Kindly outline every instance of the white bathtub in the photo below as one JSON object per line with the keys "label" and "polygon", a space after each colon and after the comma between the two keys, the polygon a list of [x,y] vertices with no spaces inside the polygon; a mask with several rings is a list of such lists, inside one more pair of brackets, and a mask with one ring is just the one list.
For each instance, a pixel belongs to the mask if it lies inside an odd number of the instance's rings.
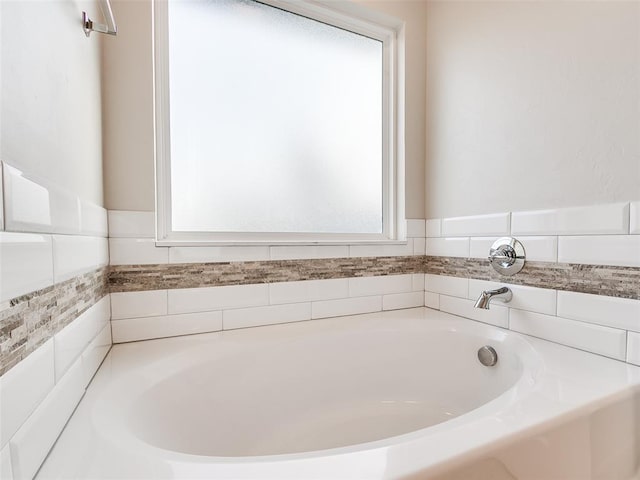
{"label": "white bathtub", "polygon": [[[527,467],[529,451],[552,459],[563,472],[590,479],[614,460],[620,478],[629,478],[636,468],[637,433],[627,427],[639,418],[635,391],[640,379],[639,368],[428,309],[414,309],[378,314],[348,317],[119,345],[114,347],[37,478],[402,478],[468,478],[470,470],[484,478],[538,478],[543,464]],[[623,458],[577,442],[576,432],[626,436],[622,441],[634,443]],[[481,365],[476,353],[484,344],[493,346],[500,357],[494,368]],[[609,412],[600,423],[606,430],[592,431],[594,414]],[[555,446],[563,443],[565,435],[572,439],[566,453]]]}

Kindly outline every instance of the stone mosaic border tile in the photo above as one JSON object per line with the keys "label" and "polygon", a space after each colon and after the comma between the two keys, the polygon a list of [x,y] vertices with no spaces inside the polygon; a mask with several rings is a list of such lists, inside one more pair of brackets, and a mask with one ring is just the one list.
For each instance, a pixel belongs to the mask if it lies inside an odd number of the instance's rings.
{"label": "stone mosaic border tile", "polygon": [[239,262],[111,266],[109,277],[110,292],[124,292],[235,285],[343,278],[379,276],[415,273],[424,273],[424,256],[396,256],[394,257],[369,257]]}
{"label": "stone mosaic border tile", "polygon": [[0,305],[0,376],[9,370],[105,296],[108,292],[108,266],[93,271],[10,300]]}
{"label": "stone mosaic border tile", "polygon": [[540,262],[526,262],[522,271],[513,276],[503,276],[494,271],[485,259],[471,259],[455,257],[444,257],[426,256],[425,273],[431,274],[499,282],[543,288],[640,300],[640,267],[629,267]]}
{"label": "stone mosaic border tile", "polygon": [[523,270],[513,277],[506,277],[496,273],[484,259],[471,259],[455,257],[405,256],[239,262],[114,266],[101,268],[60,283],[13,299],[0,305],[0,376],[6,372],[110,292],[126,292],[297,281],[423,273],[500,282],[544,288],[640,300],[640,267],[626,267],[538,262],[527,262]]}

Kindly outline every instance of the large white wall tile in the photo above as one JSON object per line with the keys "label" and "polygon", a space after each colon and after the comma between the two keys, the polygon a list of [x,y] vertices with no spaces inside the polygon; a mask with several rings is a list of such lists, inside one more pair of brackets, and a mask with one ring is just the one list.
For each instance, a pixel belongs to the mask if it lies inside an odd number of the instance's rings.
{"label": "large white wall tile", "polygon": [[110,294],[111,304],[111,319],[117,319],[131,318],[166,315],[167,313],[167,290],[155,290],[153,291],[129,292],[119,292]]}
{"label": "large white wall tile", "polygon": [[295,303],[297,304],[275,305],[241,309],[223,310],[223,326],[224,330],[252,327],[307,320],[311,319],[311,303]]}
{"label": "large white wall tile", "polygon": [[108,210],[108,221],[109,237],[114,238],[155,238],[155,216],[154,212],[136,211],[126,211]]}
{"label": "large white wall tile", "polygon": [[13,480],[13,475],[12,471],[10,453],[10,449],[9,444],[0,450],[0,479],[5,480]]}
{"label": "large white wall tile", "polygon": [[84,387],[86,388],[95,374],[108,352],[112,345],[111,322],[108,322],[89,344],[82,354],[82,362],[84,370]]}
{"label": "large white wall tile", "polygon": [[67,422],[84,393],[84,381],[81,357],[74,364],[63,378],[16,433],[10,442],[13,472],[15,478],[24,479],[32,479]]}
{"label": "large white wall tile", "polygon": [[464,298],[468,298],[468,287],[469,281],[465,278],[452,277],[440,275],[426,274],[425,277],[425,290],[431,292],[446,295]]}
{"label": "large white wall tile", "polygon": [[53,221],[51,217],[50,191],[38,182],[24,176],[20,170],[3,163],[4,202],[5,220],[5,229],[13,231],[44,232],[53,232]]}
{"label": "large white wall tile", "polygon": [[49,235],[0,232],[0,302],[16,297],[53,284],[53,264],[52,241]]}
{"label": "large white wall tile", "polygon": [[424,298],[425,306],[434,309],[439,309],[440,307],[440,295],[436,293],[430,292],[424,292]]}
{"label": "large white wall tile", "polygon": [[441,219],[429,219],[425,222],[426,226],[425,237],[430,238],[441,237]]}
{"label": "large white wall tile", "polygon": [[479,298],[482,291],[495,289],[504,286],[508,287],[512,292],[512,300],[506,304],[499,299],[492,300],[491,305],[502,305],[513,308],[552,315],[556,315],[556,291],[534,287],[470,279],[469,282],[469,293],[468,298],[475,301]]}
{"label": "large white wall tile", "polygon": [[349,296],[354,297],[396,293],[411,292],[413,288],[413,279],[411,274],[406,274],[402,275],[397,275],[349,278]]}
{"label": "large white wall tile", "polygon": [[514,309],[510,309],[510,329],[519,332],[595,353],[621,360],[625,360],[626,350],[626,331],[588,323]]}
{"label": "large white wall tile", "polygon": [[640,300],[613,297],[565,291],[558,291],[558,307],[557,312],[558,316],[612,327],[640,332]]}
{"label": "large white wall tile", "polygon": [[408,238],[406,243],[386,244],[376,244],[354,245],[349,245],[349,257],[362,257],[385,256],[409,256],[413,255],[413,238]]}
{"label": "large white wall tile", "polygon": [[337,258],[345,258],[349,257],[349,245],[280,245],[280,246],[270,246],[270,259],[275,260],[304,259]]}
{"label": "large white wall tile", "polygon": [[86,201],[80,201],[80,234],[91,236],[108,237],[108,225],[107,210],[102,207]]}
{"label": "large white wall tile", "polygon": [[349,296],[349,283],[348,279],[328,279],[326,280],[314,280],[290,282],[283,282],[273,283],[268,285],[271,304],[279,304],[305,302],[345,298]]}
{"label": "large white wall tile", "polygon": [[425,283],[425,274],[420,273],[418,274],[412,274],[412,291],[424,291]]}
{"label": "large white wall tile", "polygon": [[[553,236],[538,236],[536,237],[527,236],[523,237],[518,237],[525,249],[526,261],[557,262],[557,237]],[[474,237],[470,239],[470,258],[481,258],[486,259],[489,255],[491,247],[498,237]]]}
{"label": "large white wall tile", "polygon": [[461,298],[444,295],[440,295],[439,304],[439,309],[442,311],[467,318],[494,325],[504,328],[508,328],[509,323],[508,312],[508,308],[496,304],[492,304],[489,310],[480,309],[474,307],[475,301]]}
{"label": "large white wall tile", "polygon": [[505,236],[509,234],[510,230],[510,213],[495,214],[446,218],[442,219],[441,230],[442,237],[459,237],[482,236]]}
{"label": "large white wall tile", "polygon": [[426,238],[426,255],[431,256],[447,256],[469,258],[470,246],[469,238],[463,237],[458,238]]}
{"label": "large white wall tile", "polygon": [[109,244],[110,264],[115,265],[146,264],[165,264],[169,262],[169,247],[156,247],[154,239],[126,238],[109,238]]}
{"label": "large white wall tile", "polygon": [[632,235],[604,235],[602,236],[569,236],[559,237],[558,250],[558,262],[565,263],[576,263],[619,266],[640,266],[640,236]]}
{"label": "large white wall tile", "polygon": [[53,339],[51,339],[29,355],[0,378],[0,448],[4,447],[12,436],[36,408],[54,386],[54,352]]}
{"label": "large white wall tile", "polygon": [[629,332],[627,342],[627,354],[626,361],[633,364],[640,366],[640,333],[633,332]]}
{"label": "large white wall tile", "polygon": [[426,251],[426,239],[424,238],[414,238],[413,241],[413,254],[416,255],[425,255]]}
{"label": "large white wall tile", "polygon": [[5,222],[6,230],[21,232],[61,233],[70,234],[79,234],[81,225],[80,218],[80,200],[75,194],[36,177],[27,174],[4,163],[3,168]]}
{"label": "large white wall tile", "polygon": [[267,284],[253,284],[249,285],[226,286],[168,290],[168,314],[201,312],[225,309],[267,305],[269,301],[269,290]]}
{"label": "large white wall tile", "polygon": [[156,317],[136,318],[112,321],[113,343],[119,343],[150,339],[174,336],[211,332],[222,330],[222,311],[207,312],[161,316]]}
{"label": "large white wall tile", "polygon": [[407,219],[407,238],[421,238],[425,237],[425,219]]}
{"label": "large white wall tile", "polygon": [[61,282],[83,273],[108,265],[109,261],[108,243],[107,238],[70,235],[53,235],[53,261],[54,279],[55,283]]}
{"label": "large white wall tile", "polygon": [[58,381],[78,357],[85,351],[89,344],[96,336],[108,323],[110,319],[110,306],[109,297],[105,296],[101,300],[91,307],[54,336],[55,366],[55,371],[56,381]]}
{"label": "large white wall tile", "polygon": [[191,246],[185,247],[169,247],[169,263],[200,263],[219,262],[242,261],[262,261],[270,259],[269,246],[205,246],[201,247]]}
{"label": "large white wall tile", "polygon": [[630,234],[640,234],[640,201],[636,201],[631,203],[630,208]]}
{"label": "large white wall tile", "polygon": [[629,232],[629,203],[617,203],[605,205],[521,212],[512,212],[512,235],[574,235],[597,234],[624,234]]}
{"label": "large white wall tile", "polygon": [[382,302],[383,310],[393,310],[411,308],[424,306],[424,297],[423,292],[411,292],[407,293],[400,293],[383,295]]}
{"label": "large white wall tile", "polygon": [[358,297],[343,299],[314,302],[312,304],[312,319],[322,318],[377,312],[382,310],[382,296],[370,296],[368,297]]}
{"label": "large white wall tile", "polygon": [[81,203],[78,197],[70,192],[61,190],[56,188],[49,187],[51,220],[52,223],[50,231],[53,233],[66,234],[79,234],[81,227]]}

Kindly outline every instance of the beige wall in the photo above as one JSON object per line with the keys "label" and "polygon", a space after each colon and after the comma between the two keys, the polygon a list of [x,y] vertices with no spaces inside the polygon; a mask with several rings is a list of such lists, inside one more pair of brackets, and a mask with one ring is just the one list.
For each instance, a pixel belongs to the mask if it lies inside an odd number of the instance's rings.
{"label": "beige wall", "polygon": [[95,3],[69,0],[37,1],[5,0],[0,2],[0,159],[17,167],[70,190],[85,200],[103,205],[101,134],[100,61],[99,36],[86,37],[81,27],[81,13],[84,9],[96,18],[98,12]]}
{"label": "beige wall", "polygon": [[450,2],[429,2],[427,14],[427,123],[426,218],[433,218],[504,211],[590,204],[640,199],[640,2],[595,1],[585,2]]}
{"label": "beige wall", "polygon": [[[105,202],[108,209],[153,211],[154,207],[154,162],[153,129],[151,6],[149,1],[112,0],[114,13],[119,22],[119,35],[117,39],[105,39],[103,54],[105,162]],[[424,47],[425,41],[426,3],[413,1],[359,1],[373,8],[406,20],[407,56],[406,165],[406,215],[411,218],[422,218],[424,214],[424,186],[425,68]]]}

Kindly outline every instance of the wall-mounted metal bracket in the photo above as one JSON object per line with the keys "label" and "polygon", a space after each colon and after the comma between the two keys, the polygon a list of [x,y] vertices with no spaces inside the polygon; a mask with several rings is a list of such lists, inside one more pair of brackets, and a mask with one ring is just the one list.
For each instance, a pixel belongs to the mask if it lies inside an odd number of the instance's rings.
{"label": "wall-mounted metal bracket", "polygon": [[93,22],[89,17],[87,13],[83,11],[82,14],[82,25],[86,36],[89,37],[91,32],[94,31],[100,33],[116,36],[117,34],[117,28],[109,0],[98,0],[106,22],[106,25]]}

